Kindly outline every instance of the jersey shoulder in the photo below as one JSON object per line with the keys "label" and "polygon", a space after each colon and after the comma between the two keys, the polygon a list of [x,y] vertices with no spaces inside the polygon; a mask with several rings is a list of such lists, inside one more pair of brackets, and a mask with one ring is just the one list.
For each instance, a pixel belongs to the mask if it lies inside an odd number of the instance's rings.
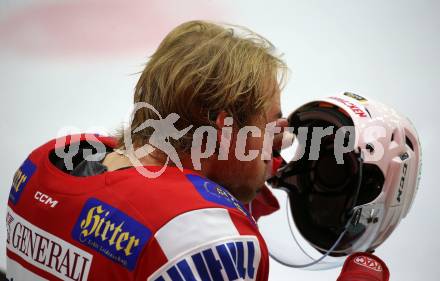
{"label": "jersey shoulder", "polygon": [[[257,272],[264,272],[268,260],[266,247],[259,233],[254,220],[245,207],[223,187],[193,171],[169,167],[158,178],[147,178],[133,168],[80,179],[58,170],[67,166],[63,154],[73,162],[82,159],[84,150],[74,148],[78,142],[86,142],[90,144],[89,148],[98,152],[101,143],[106,151],[115,147],[115,140],[94,135],[80,135],[63,137],[49,142],[33,151],[18,171],[10,196],[11,207],[36,225],[43,228],[88,252],[95,253],[95,263],[115,262],[129,271],[134,271],[143,280],[174,280],[178,274],[187,274],[187,280],[211,280],[203,277],[206,272],[211,276],[224,276],[213,280],[234,280],[236,276],[247,276],[249,280],[256,280]],[[59,201],[55,208],[46,207],[44,221],[35,216],[30,208],[34,203],[37,189]],[[57,229],[45,220],[60,221],[60,215],[70,214]],[[64,162],[57,167],[54,154]],[[97,274],[95,269],[91,268],[91,276]],[[190,274],[200,278],[190,279]]]}
{"label": "jersey shoulder", "polygon": [[240,217],[223,208],[198,209],[179,215],[171,220],[155,233],[153,240],[146,252],[146,258],[144,259],[147,279],[152,281],[173,280],[260,280],[256,277],[261,275],[265,267],[265,263],[268,258],[264,243],[254,230],[240,226]]}

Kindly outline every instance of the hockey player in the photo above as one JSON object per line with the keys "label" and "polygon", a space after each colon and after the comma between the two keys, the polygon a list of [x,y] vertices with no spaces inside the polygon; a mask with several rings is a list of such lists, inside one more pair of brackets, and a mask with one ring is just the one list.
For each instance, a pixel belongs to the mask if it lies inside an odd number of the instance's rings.
{"label": "hockey player", "polygon": [[[281,127],[287,124],[286,120],[280,120],[280,76],[286,69],[284,62],[275,55],[273,47],[267,40],[249,30],[239,29],[246,34],[238,35],[236,27],[225,27],[201,21],[183,23],[168,34],[148,62],[136,86],[134,99],[135,103],[144,102],[153,106],[158,112],[143,107],[134,112],[127,138],[123,136],[119,139],[88,135],[71,136],[51,141],[33,151],[16,173],[9,197],[7,216],[7,275],[10,280],[150,280],[154,281],[177,280],[268,280],[268,250],[258,230],[254,219],[243,205],[253,199],[264,183],[272,168],[270,160],[262,160],[263,135],[249,131],[245,142],[237,146],[238,129],[251,125],[263,131],[267,123],[276,122]],[[182,165],[182,170],[172,161],[159,177],[153,178],[144,177],[138,170],[159,171],[169,159],[178,159],[148,142],[154,131],[150,126],[142,126],[146,120],[158,120],[158,113],[165,118],[170,114],[177,114],[180,118],[172,118],[177,133],[163,137],[175,150]],[[219,159],[220,144],[211,155],[197,158],[201,161],[200,169],[196,169],[191,157],[192,137],[201,126],[210,126],[216,129],[214,139],[220,141],[222,129],[226,131],[222,147],[226,160]],[[244,157],[254,150],[260,153],[251,161],[241,161],[235,152],[241,150]],[[92,151],[106,155],[102,161],[88,161]],[[141,154],[138,166],[130,157]],[[183,136],[177,134],[190,126],[194,127]],[[208,145],[203,140],[201,154]],[[155,142],[161,138],[156,133]]]}
{"label": "hockey player", "polygon": [[[264,183],[274,172],[270,153],[281,146],[281,128],[288,126],[288,120],[281,119],[280,92],[286,67],[267,40],[248,30],[195,21],[178,26],[167,35],[148,62],[136,86],[134,98],[135,107],[129,127],[117,138],[82,134],[64,137],[50,141],[32,152],[15,174],[9,197],[7,215],[7,277],[11,280],[147,280],[155,281],[188,280],[268,280],[269,250],[253,218],[270,213],[280,207]],[[385,264],[373,256],[367,254],[349,257],[339,280],[384,280],[388,278]],[[269,123],[277,124],[273,142],[264,142]],[[290,175],[284,169],[274,186],[280,186],[280,182],[289,182]],[[331,252],[331,242],[318,249],[322,252]],[[252,201],[252,214],[244,206]],[[379,266],[384,274],[376,274]],[[363,267],[374,264],[378,267]]]}

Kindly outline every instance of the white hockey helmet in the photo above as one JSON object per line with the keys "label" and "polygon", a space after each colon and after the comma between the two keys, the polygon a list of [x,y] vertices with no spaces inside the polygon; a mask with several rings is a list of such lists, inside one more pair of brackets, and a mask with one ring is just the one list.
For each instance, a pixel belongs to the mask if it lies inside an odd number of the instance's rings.
{"label": "white hockey helmet", "polygon": [[411,122],[391,108],[382,104],[351,93],[344,93],[344,95],[315,100],[302,106],[288,117],[289,125],[295,136],[295,141],[290,150],[294,157],[278,170],[276,176],[269,180],[272,190],[282,205],[280,210],[269,216],[261,218],[259,222],[260,229],[267,242],[272,258],[287,266],[315,270],[337,267],[343,263],[345,257],[355,252],[365,252],[372,251],[384,242],[407,214],[413,202],[419,183],[421,168],[421,149],[417,133]]}

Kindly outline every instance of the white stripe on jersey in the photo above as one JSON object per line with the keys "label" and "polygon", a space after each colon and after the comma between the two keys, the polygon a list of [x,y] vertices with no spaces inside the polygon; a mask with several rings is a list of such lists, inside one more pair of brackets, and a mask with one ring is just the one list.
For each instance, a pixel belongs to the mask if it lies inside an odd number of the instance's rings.
{"label": "white stripe on jersey", "polygon": [[211,280],[232,281],[253,281],[257,280],[259,266],[261,258],[261,253],[258,239],[254,236],[239,236],[237,237],[226,237],[216,241],[211,241],[205,244],[201,244],[196,248],[185,252],[175,258],[170,260],[149,277],[146,281],[174,281],[178,280],[195,281],[207,281]]}
{"label": "white stripe on jersey", "polygon": [[[93,255],[54,235],[34,225],[14,212],[9,206],[7,212],[7,249],[20,257],[28,263],[40,269],[52,274],[62,280],[87,280],[93,257]],[[15,264],[11,263],[14,267],[11,271],[17,268]],[[10,272],[9,266],[7,267],[8,277]],[[8,256],[8,266],[10,265],[9,260],[13,260]],[[23,279],[13,279],[16,280],[27,280]]]}
{"label": "white stripe on jersey", "polygon": [[184,213],[176,217],[171,220],[156,232],[155,237],[168,260],[171,260],[182,253],[198,247],[206,242],[220,239],[225,237],[240,236],[240,235],[231,218],[227,209],[219,208],[210,208],[208,209],[200,209]]}
{"label": "white stripe on jersey", "polygon": [[20,280],[25,280],[42,281],[47,280],[28,270],[15,261],[11,259],[8,256],[7,261],[7,271],[6,275],[7,280],[13,280],[11,281]]}

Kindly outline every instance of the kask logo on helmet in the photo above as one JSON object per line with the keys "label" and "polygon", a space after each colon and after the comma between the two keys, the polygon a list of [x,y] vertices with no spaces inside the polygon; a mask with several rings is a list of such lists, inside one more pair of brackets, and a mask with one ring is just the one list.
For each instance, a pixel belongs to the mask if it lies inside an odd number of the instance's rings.
{"label": "kask logo on helmet", "polygon": [[367,113],[358,106],[355,104],[344,99],[337,97],[330,97],[330,98],[338,101],[349,107],[354,113],[360,117],[367,117]]}

